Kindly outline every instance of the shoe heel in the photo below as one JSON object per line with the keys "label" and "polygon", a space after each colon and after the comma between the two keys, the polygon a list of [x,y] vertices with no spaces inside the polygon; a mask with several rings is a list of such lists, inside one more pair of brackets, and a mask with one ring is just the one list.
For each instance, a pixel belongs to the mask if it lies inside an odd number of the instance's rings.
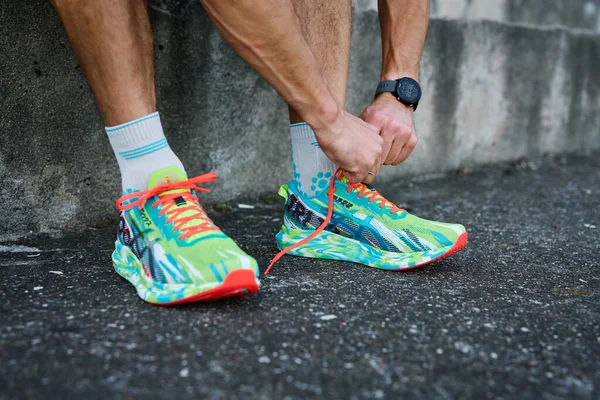
{"label": "shoe heel", "polygon": [[129,281],[139,273],[139,269],[143,270],[143,267],[137,257],[133,253],[128,246],[124,246],[118,239],[115,243],[115,249],[112,254],[113,267],[118,274]]}

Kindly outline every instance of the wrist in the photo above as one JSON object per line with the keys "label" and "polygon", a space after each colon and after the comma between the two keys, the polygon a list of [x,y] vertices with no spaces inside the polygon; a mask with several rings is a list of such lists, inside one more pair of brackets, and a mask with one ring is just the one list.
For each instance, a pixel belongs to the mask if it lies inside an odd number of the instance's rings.
{"label": "wrist", "polygon": [[387,102],[393,98],[405,106],[411,108],[415,111],[418,106],[422,93],[420,85],[415,79],[408,77],[404,77],[397,80],[386,80],[381,82],[377,85],[375,97],[380,99],[380,101]]}
{"label": "wrist", "polygon": [[418,66],[411,68],[404,68],[396,67],[392,68],[390,67],[382,69],[380,77],[380,81],[391,80],[397,80],[402,78],[407,77],[411,78],[419,82],[419,66]]}
{"label": "wrist", "polygon": [[304,106],[297,110],[304,121],[308,123],[315,132],[316,136],[320,136],[324,132],[338,132],[342,131],[343,108],[339,105],[331,94],[327,88],[321,93],[315,95],[313,99]]}

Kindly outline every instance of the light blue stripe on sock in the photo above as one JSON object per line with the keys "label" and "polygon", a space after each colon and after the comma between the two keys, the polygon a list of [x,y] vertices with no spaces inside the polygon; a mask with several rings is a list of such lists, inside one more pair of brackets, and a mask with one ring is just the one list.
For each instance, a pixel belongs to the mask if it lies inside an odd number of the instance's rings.
{"label": "light blue stripe on sock", "polygon": [[304,122],[300,122],[302,123],[298,123],[292,124],[291,123],[290,128],[298,126],[308,125],[308,123]]}
{"label": "light blue stripe on sock", "polygon": [[119,154],[123,156],[127,156],[134,155],[137,153],[144,151],[149,148],[156,146],[161,145],[166,142],[166,138],[164,137],[162,138],[157,140],[153,142],[143,146],[129,150],[120,152]]}
{"label": "light blue stripe on sock", "polygon": [[127,160],[134,159],[160,150],[168,147],[168,144],[166,138],[162,138],[157,141],[141,147],[127,151],[122,152],[118,153]]}
{"label": "light blue stripe on sock", "polygon": [[150,119],[155,118],[159,116],[159,115],[158,111],[154,113],[149,115],[125,124],[110,128],[106,128],[106,132],[109,133],[117,131],[131,126]]}
{"label": "light blue stripe on sock", "polygon": [[158,151],[164,149],[168,147],[168,145],[166,142],[160,146],[146,150],[147,151],[137,154],[123,157],[127,160],[129,160],[141,157]]}
{"label": "light blue stripe on sock", "polygon": [[123,156],[132,156],[142,152],[144,152],[152,148],[157,147],[166,143],[166,138],[162,137],[164,138],[159,139],[156,141],[140,147],[133,149],[121,152],[119,154]]}
{"label": "light blue stripe on sock", "polygon": [[165,143],[165,144],[161,146],[156,148],[150,149],[147,151],[146,152],[135,155],[123,157],[127,160],[131,160],[134,159],[151,154],[160,150],[164,149],[168,147],[168,144]]}
{"label": "light blue stripe on sock", "polygon": [[161,145],[144,151],[136,154],[126,156],[122,156],[127,160],[131,160],[134,159],[151,154],[160,150],[164,149],[168,147],[168,144],[165,143]]}

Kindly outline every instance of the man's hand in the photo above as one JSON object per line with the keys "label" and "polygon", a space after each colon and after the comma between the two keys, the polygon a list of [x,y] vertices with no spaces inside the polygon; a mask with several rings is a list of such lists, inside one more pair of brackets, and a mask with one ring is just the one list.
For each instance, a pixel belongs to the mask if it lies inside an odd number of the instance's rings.
{"label": "man's hand", "polygon": [[377,96],[373,103],[367,107],[359,117],[369,124],[378,129],[380,135],[383,139],[383,164],[388,165],[397,165],[407,159],[417,144],[417,139],[413,117],[414,109],[401,103],[390,94],[385,93]]}
{"label": "man's hand", "polygon": [[329,159],[339,166],[346,177],[353,183],[370,183],[378,173],[383,161],[383,150],[384,142],[377,129],[345,111],[342,111],[335,123],[318,127],[312,126],[320,146]]}

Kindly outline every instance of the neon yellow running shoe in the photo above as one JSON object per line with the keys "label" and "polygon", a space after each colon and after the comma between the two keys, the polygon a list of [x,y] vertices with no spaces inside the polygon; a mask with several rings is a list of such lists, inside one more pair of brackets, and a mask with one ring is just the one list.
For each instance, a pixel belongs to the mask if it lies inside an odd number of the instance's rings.
{"label": "neon yellow running shoe", "polygon": [[338,170],[334,176],[327,176],[321,187],[327,187],[327,178],[331,178],[329,190],[315,197],[307,197],[297,188],[294,180],[280,188],[279,193],[286,201],[283,226],[276,237],[278,247],[281,251],[274,259],[265,274],[282,255],[287,253],[297,256],[348,261],[382,269],[395,271],[412,269],[435,261],[459,251],[467,244],[468,236],[463,225],[430,221],[412,215],[390,202],[369,185],[352,183]]}
{"label": "neon yellow running shoe", "polygon": [[124,194],[116,203],[120,213],[118,235],[112,257],[115,270],[135,287],[139,296],[146,302],[159,305],[171,305],[255,293],[259,288],[257,262],[241,250],[234,241],[222,232],[210,219],[198,201],[197,192],[209,192],[198,185],[216,180],[216,174],[210,173],[190,179],[177,167],[171,166],[152,173],[147,190]]}

